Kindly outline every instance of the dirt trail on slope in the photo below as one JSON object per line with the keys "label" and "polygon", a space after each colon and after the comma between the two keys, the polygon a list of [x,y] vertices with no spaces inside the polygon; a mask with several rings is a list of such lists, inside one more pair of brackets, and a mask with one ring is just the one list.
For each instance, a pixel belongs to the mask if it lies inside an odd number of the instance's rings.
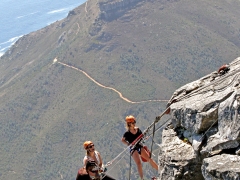
{"label": "dirt trail on slope", "polygon": [[119,97],[125,101],[129,103],[135,104],[139,103],[152,102],[168,102],[168,100],[148,100],[136,102],[137,101],[132,101],[122,95],[123,94],[114,88],[106,86],[98,82],[89,75],[84,71],[80,69],[70,65],[58,61],[56,57],[53,61],[53,63],[57,63],[62,65],[73,69],[78,71],[82,73],[92,81],[99,86],[106,89],[109,89],[117,93],[118,93]]}

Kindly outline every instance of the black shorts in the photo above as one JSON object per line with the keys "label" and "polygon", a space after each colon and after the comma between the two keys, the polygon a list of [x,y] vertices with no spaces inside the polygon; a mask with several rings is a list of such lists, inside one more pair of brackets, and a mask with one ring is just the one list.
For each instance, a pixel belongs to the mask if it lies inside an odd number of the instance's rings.
{"label": "black shorts", "polygon": [[141,155],[141,149],[143,146],[139,144],[138,144],[130,151],[131,155],[132,155],[135,150]]}

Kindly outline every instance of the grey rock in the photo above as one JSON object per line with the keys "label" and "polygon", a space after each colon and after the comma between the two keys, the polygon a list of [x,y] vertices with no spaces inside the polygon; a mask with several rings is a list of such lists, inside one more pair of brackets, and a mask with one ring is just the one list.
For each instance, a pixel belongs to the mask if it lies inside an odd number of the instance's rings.
{"label": "grey rock", "polygon": [[63,42],[64,44],[64,42],[66,39],[67,38],[66,35],[67,34],[65,30],[59,37],[58,40],[58,46],[60,46]]}
{"label": "grey rock", "polygon": [[239,140],[240,136],[239,132],[240,128],[239,111],[238,113],[239,105],[239,96],[240,91],[238,90],[237,90],[233,92],[231,96],[224,101],[220,103],[219,107],[218,120],[218,133],[210,137],[208,140],[207,146],[201,151],[204,152],[208,151],[211,155],[216,154],[222,150],[225,149],[235,148],[239,146]]}
{"label": "grey rock", "polygon": [[239,173],[240,166],[239,162],[240,149],[240,93],[240,57],[229,64],[219,68],[219,70],[191,83],[185,85],[175,91],[168,103],[168,107],[170,107],[171,123],[172,128],[165,128],[162,134],[162,142],[159,153],[159,179],[163,180],[168,179],[176,180],[179,179],[207,179],[211,180],[219,179],[240,180]]}
{"label": "grey rock", "polygon": [[199,152],[200,149],[202,144],[203,139],[203,135],[199,135],[195,134],[192,136],[192,146],[195,151]]}
{"label": "grey rock", "polygon": [[160,176],[159,178],[163,180],[168,179],[179,179],[198,180],[202,180],[203,178],[201,174],[201,166],[197,158],[197,154],[196,153],[190,144],[184,142],[180,139],[178,137],[176,133],[173,129],[169,129],[167,130],[163,130],[162,137],[162,143],[160,147],[159,158],[158,160],[159,164],[159,172]]}
{"label": "grey rock", "polygon": [[226,180],[239,180],[240,178],[240,157],[235,155],[221,154],[223,155],[217,155],[203,160],[202,171],[203,177],[204,175],[205,180],[215,180],[219,179]]}
{"label": "grey rock", "polygon": [[240,156],[240,147],[238,148],[237,148],[235,153],[236,155]]}

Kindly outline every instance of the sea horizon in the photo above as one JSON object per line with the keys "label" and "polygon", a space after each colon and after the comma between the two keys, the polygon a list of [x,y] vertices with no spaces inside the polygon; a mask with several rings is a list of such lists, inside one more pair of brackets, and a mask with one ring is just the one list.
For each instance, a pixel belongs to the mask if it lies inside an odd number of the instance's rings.
{"label": "sea horizon", "polygon": [[0,25],[0,34],[1,32],[0,41],[0,57],[20,38],[25,35],[43,28],[57,21],[65,18],[71,10],[86,2],[86,0],[78,0],[80,1],[74,0],[60,1],[54,0],[40,0],[36,2],[33,2],[29,0],[22,2],[11,0],[5,0],[2,2],[0,2],[0,10],[1,14]]}

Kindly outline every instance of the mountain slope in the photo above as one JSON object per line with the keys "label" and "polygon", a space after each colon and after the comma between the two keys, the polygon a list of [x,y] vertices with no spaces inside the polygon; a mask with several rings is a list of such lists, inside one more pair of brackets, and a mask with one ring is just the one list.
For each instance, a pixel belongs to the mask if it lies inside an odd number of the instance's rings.
{"label": "mountain slope", "polygon": [[[53,64],[54,59],[72,66],[84,71],[101,84],[118,90],[125,97],[132,101],[137,102],[148,100],[168,100],[174,90],[182,85],[217,69],[223,64],[227,63],[239,56],[240,44],[240,39],[239,1],[224,1],[202,0],[195,2],[190,2],[186,0],[167,1],[163,0],[135,1],[125,0],[125,5],[117,1],[103,1],[88,0],[86,3],[69,12],[68,17],[49,26],[24,36],[16,42],[12,48],[1,57],[0,76],[0,130],[1,134],[0,155],[0,179],[74,179],[78,168],[82,165],[82,158],[85,154],[81,144],[86,140],[92,140],[102,155],[105,163],[118,155],[123,149],[120,139],[124,131],[124,117],[129,114],[136,116],[138,125],[143,131],[164,109],[167,103],[160,101],[133,103],[129,103],[120,98],[116,92],[99,86],[80,71],[62,65],[58,63]],[[127,179],[129,158],[127,155],[110,173],[118,179]],[[158,143],[160,138],[159,134],[154,136]],[[146,173],[153,174],[152,170],[145,169]],[[137,173],[131,177],[137,179]],[[133,170],[137,172],[134,165]]]}

